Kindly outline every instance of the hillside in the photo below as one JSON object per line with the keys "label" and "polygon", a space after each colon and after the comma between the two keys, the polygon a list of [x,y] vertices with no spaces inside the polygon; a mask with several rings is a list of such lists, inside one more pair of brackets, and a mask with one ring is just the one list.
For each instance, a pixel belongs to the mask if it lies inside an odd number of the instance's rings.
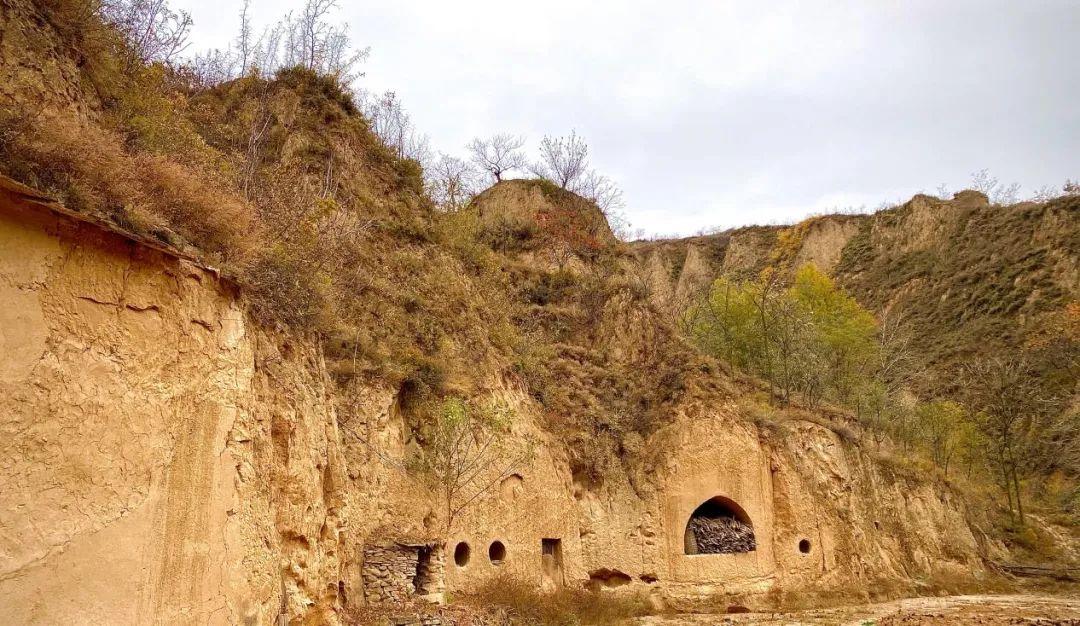
{"label": "hillside", "polygon": [[[438,613],[441,623],[510,622],[531,611],[574,604],[627,617],[647,612],[826,605],[938,592],[1014,588],[993,563],[1018,558],[1075,559],[1059,526],[1033,521],[1038,540],[1000,525],[1004,515],[983,484],[962,482],[865,433],[842,408],[772,398],[763,382],[703,352],[680,333],[678,309],[722,271],[749,277],[765,267],[819,263],[868,306],[903,303],[928,337],[919,346],[926,364],[943,368],[1010,322],[1025,328],[1076,295],[1075,201],[994,209],[969,194],[945,204],[922,198],[875,217],[824,217],[792,228],[751,228],[687,241],[623,244],[594,203],[547,180],[507,180],[494,184],[458,211],[440,212],[424,190],[421,166],[381,142],[338,79],[300,66],[203,85],[177,67],[137,59],[117,31],[77,3],[0,0],[0,296],[8,304],[0,318],[0,467],[0,623],[359,623]],[[524,609],[504,594],[522,584]],[[958,302],[970,303],[971,316],[956,319]],[[1001,346],[1023,338],[1002,333]]]}
{"label": "hillside", "polygon": [[696,299],[713,279],[723,274],[738,279],[752,279],[768,266],[790,272],[809,262],[824,270],[869,310],[878,313],[889,310],[901,315],[911,330],[915,369],[924,373],[916,382],[920,393],[928,397],[953,392],[959,365],[972,360],[1013,350],[1039,335],[1047,321],[1080,296],[1080,197],[1065,197],[1046,203],[1024,203],[1007,207],[991,206],[984,195],[968,190],[949,202],[921,195],[899,206],[869,215],[829,215],[812,218],[793,226],[739,228],[712,235],[673,240],[635,242],[631,247],[648,280],[654,303],[674,311],[684,308]]}

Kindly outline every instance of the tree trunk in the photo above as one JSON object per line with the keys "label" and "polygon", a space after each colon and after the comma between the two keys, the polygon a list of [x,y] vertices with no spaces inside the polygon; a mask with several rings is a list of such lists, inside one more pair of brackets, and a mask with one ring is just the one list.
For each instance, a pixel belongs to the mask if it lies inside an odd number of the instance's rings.
{"label": "tree trunk", "polygon": [[1021,526],[1025,526],[1025,518],[1021,498],[1020,484],[1017,476],[1015,464],[1014,462],[1011,469],[1013,484],[1015,490],[1015,494],[1017,509]]}
{"label": "tree trunk", "polygon": [[1004,481],[1002,485],[1005,491],[1007,498],[1008,508],[1011,514],[1014,510],[1012,498],[1012,490],[1007,468],[1004,459],[1000,459],[1001,469],[1003,481]]}

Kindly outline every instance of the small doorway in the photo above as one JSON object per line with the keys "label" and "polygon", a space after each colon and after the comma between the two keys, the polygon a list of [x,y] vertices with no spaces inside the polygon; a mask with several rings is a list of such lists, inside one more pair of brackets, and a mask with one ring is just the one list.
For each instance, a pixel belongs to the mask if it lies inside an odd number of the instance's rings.
{"label": "small doorway", "polygon": [[416,595],[426,595],[432,592],[433,583],[432,576],[432,546],[422,546],[417,549],[417,559],[415,573],[412,580],[413,584],[413,593]]}
{"label": "small doorway", "polygon": [[563,556],[561,539],[555,538],[542,538],[541,587],[545,590],[551,590],[564,586]]}

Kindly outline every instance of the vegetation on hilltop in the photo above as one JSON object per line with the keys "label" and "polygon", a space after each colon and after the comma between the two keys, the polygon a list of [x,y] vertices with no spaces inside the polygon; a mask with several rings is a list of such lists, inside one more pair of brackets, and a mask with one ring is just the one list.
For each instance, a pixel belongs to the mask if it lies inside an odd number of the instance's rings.
{"label": "vegetation on hilltop", "polygon": [[[698,385],[716,385],[700,373],[710,367],[653,314],[646,298],[621,272],[618,261],[623,252],[596,203],[546,179],[507,181],[455,211],[439,210],[429,196],[421,164],[385,141],[337,75],[311,63],[281,67],[268,76],[257,67],[220,83],[208,79],[206,68],[180,67],[135,53],[92,2],[53,0],[47,5],[19,4],[16,19],[40,19],[46,37],[80,59],[72,83],[57,87],[57,100],[81,98],[89,107],[52,106],[38,112],[34,101],[17,97],[3,102],[0,166],[5,173],[51,194],[71,208],[101,216],[126,229],[194,250],[240,284],[253,312],[261,321],[317,336],[339,385],[358,379],[396,387],[414,437],[424,443],[449,398],[467,398],[502,379],[524,386],[541,410],[547,426],[569,444],[575,471],[598,479],[643,451],[642,440],[671,418],[671,409]],[[492,199],[502,192],[533,197],[532,211],[524,212]],[[553,139],[552,168],[564,165]],[[571,158],[584,157],[576,141]],[[352,433],[343,411],[345,433]]]}
{"label": "vegetation on hilltop", "polygon": [[894,304],[903,309],[913,329],[913,350],[921,366],[938,373],[937,380],[918,380],[922,390],[943,393],[955,392],[946,385],[956,377],[942,375],[956,370],[967,359],[985,357],[1022,346],[1029,334],[1037,331],[1040,318],[1064,308],[1078,293],[1069,265],[1080,257],[1080,196],[1066,196],[1043,203],[1030,203],[994,208],[979,204],[945,203],[925,197],[920,202],[936,215],[939,230],[923,235],[923,241],[902,242],[896,238],[917,236],[913,218],[914,202],[876,214],[863,222],[844,250],[835,273],[838,281],[869,309],[880,310]]}

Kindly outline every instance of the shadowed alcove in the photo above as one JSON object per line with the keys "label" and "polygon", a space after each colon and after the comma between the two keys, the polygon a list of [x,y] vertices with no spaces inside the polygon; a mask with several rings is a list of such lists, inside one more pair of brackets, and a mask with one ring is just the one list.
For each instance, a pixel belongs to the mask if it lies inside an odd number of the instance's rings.
{"label": "shadowed alcove", "polygon": [[688,520],[684,535],[684,553],[688,555],[709,554],[730,554],[756,551],[756,541],[751,520],[745,511],[736,502],[721,496],[716,496],[706,501],[697,507]]}

